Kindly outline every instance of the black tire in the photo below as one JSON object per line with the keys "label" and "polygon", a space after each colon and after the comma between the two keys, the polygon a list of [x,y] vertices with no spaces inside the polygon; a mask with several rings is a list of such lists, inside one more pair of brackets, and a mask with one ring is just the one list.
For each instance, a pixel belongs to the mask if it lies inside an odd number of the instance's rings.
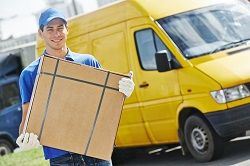
{"label": "black tire", "polygon": [[113,150],[112,157],[112,163],[114,166],[118,166],[122,164],[124,164],[135,157],[137,153],[138,152],[134,149],[122,149],[116,148]]}
{"label": "black tire", "polygon": [[208,123],[208,122],[198,115],[190,115],[192,116],[188,117],[185,123],[184,130],[184,135],[186,144],[188,149],[191,154],[197,161],[202,162],[207,162],[215,159],[221,156],[223,152],[224,146],[224,141],[215,133],[213,129]]}
{"label": "black tire", "polygon": [[8,141],[4,139],[0,139],[0,156],[2,156],[13,152],[14,148],[14,146]]}
{"label": "black tire", "polygon": [[124,164],[128,158],[127,154],[126,156],[126,151],[121,149],[114,149],[114,150],[112,154],[112,164],[115,166],[117,166],[121,164]]}

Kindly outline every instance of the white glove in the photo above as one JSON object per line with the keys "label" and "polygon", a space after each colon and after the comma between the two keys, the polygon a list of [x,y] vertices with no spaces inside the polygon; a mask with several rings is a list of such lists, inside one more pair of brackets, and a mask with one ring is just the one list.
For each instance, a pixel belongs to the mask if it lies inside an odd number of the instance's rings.
{"label": "white glove", "polygon": [[131,70],[129,73],[130,78],[125,78],[127,77],[122,78],[119,82],[119,91],[123,93],[126,97],[129,97],[132,93],[134,89],[135,84],[134,83],[132,79],[133,79],[133,73]]}
{"label": "white glove", "polygon": [[40,144],[40,143],[38,139],[38,136],[32,133],[28,134],[30,133],[24,133],[26,134],[22,134],[17,138],[16,142],[19,147],[20,147],[20,151],[29,150],[33,148],[35,148],[41,145]]}

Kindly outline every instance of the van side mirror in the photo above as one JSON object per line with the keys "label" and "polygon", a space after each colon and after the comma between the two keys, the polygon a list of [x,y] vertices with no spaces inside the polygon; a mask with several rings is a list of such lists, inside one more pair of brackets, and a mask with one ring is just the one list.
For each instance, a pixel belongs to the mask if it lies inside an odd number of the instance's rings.
{"label": "van side mirror", "polygon": [[157,69],[159,72],[163,72],[171,70],[172,68],[171,64],[172,58],[170,54],[170,53],[165,50],[162,50],[157,52],[156,51],[155,56]]}

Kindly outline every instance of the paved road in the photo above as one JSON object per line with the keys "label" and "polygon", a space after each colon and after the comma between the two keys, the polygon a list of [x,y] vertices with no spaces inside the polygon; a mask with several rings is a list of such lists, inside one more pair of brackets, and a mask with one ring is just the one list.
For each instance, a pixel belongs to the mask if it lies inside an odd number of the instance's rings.
{"label": "paved road", "polygon": [[218,160],[207,163],[198,163],[191,157],[186,157],[181,155],[181,151],[180,149],[176,149],[169,152],[165,152],[157,153],[149,155],[145,154],[138,155],[134,158],[129,160],[124,164],[117,164],[120,166],[173,166],[226,166],[230,166],[228,165],[237,166],[250,166],[250,136],[246,136],[246,137],[237,138],[237,139],[233,141],[226,144],[224,155],[219,159]]}

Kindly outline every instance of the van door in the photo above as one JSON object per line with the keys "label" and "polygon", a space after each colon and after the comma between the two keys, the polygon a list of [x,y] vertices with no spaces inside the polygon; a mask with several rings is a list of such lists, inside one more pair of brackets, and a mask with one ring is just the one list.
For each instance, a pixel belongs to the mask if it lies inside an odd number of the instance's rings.
{"label": "van door", "polygon": [[[170,53],[170,51],[157,34],[153,27],[147,26],[140,26],[138,27],[134,27],[130,29],[130,41],[132,41],[131,50],[132,60],[136,71],[134,79],[136,80],[138,96],[138,99],[140,103],[140,106],[145,127],[151,139],[152,143],[157,143],[178,142],[176,120],[176,111],[178,106],[181,102],[182,98],[180,94],[180,90],[178,80],[177,70],[172,70],[162,73],[158,72],[156,68],[155,55],[156,52],[162,50],[166,50]],[[173,59],[175,57],[172,55]]]}
{"label": "van door", "polygon": [[18,80],[17,76],[15,80],[12,79],[9,83],[7,80],[4,84],[0,84],[0,132],[3,133],[7,134],[9,136],[15,141],[15,140],[19,134],[19,127],[21,120],[22,114],[21,107],[21,103],[19,93],[18,83],[17,81]]}

